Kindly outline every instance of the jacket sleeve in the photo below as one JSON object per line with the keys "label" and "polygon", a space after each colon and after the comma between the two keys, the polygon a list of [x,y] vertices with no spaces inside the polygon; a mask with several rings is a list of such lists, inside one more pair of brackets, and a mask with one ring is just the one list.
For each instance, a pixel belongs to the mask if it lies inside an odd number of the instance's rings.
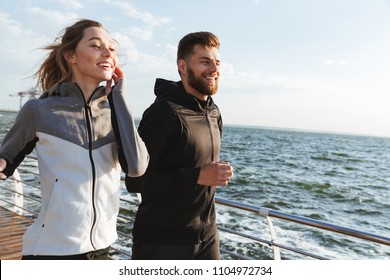
{"label": "jacket sleeve", "polygon": [[200,168],[176,169],[171,170],[163,169],[160,165],[161,161],[170,157],[170,148],[175,141],[174,140],[180,132],[180,123],[177,117],[172,111],[169,105],[164,102],[153,103],[145,112],[142,118],[139,128],[139,132],[147,147],[150,155],[150,160],[148,168],[146,172],[142,177],[136,178],[125,178],[126,187],[129,192],[139,192],[143,194],[152,195],[156,196],[162,194],[192,190],[196,189]]}
{"label": "jacket sleeve", "polygon": [[131,110],[126,101],[125,94],[125,82],[122,78],[113,88],[112,92],[108,96],[109,101],[112,112],[111,117],[113,129],[119,146],[119,159],[122,169],[127,176],[132,177],[138,177],[144,174],[148,165],[149,157],[145,144],[140,137],[135,126],[133,115]]}
{"label": "jacket sleeve", "polygon": [[34,148],[36,143],[38,139],[35,132],[35,122],[36,124],[35,116],[37,100],[30,100],[25,104],[19,112],[15,120],[15,122],[3,140],[0,147],[0,158],[6,160],[7,164],[6,168],[3,172],[7,177],[12,175],[14,171],[24,159],[26,155],[30,154]]}

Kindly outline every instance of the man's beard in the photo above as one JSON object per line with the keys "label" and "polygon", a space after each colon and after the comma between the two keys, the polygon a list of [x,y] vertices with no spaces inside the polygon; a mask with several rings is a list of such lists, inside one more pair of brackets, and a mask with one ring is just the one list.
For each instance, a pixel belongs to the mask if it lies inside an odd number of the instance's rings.
{"label": "man's beard", "polygon": [[218,92],[218,80],[216,80],[214,85],[210,85],[209,83],[203,81],[201,77],[197,78],[195,75],[194,71],[190,68],[189,67],[187,71],[188,77],[188,84],[193,88],[199,92],[201,94],[205,96],[210,96]]}

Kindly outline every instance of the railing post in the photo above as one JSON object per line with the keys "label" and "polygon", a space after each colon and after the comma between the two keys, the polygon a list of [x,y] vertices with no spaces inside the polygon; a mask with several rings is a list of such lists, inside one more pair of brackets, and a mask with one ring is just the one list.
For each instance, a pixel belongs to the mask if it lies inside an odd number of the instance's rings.
{"label": "railing post", "polygon": [[[267,218],[267,220],[271,236],[271,240],[272,244],[276,241],[276,233],[271,219],[268,215]],[[281,260],[280,250],[279,247],[272,245],[271,245],[273,249],[274,253],[274,259],[277,260]]]}
{"label": "railing post", "polygon": [[274,259],[277,260],[281,260],[280,250],[278,246],[274,246],[273,244],[275,243],[276,239],[276,233],[270,216],[269,215],[269,209],[264,207],[258,207],[258,214],[260,214],[262,216],[267,219],[268,224],[271,237],[271,242],[270,242],[274,252]]}

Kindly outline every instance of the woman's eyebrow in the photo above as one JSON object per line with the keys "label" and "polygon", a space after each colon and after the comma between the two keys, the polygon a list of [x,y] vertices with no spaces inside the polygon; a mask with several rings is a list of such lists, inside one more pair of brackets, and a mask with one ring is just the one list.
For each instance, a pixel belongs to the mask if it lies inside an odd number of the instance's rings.
{"label": "woman's eyebrow", "polygon": [[[92,37],[88,39],[88,42],[95,40],[97,40],[101,43],[104,43],[104,40],[100,37]],[[109,45],[114,45],[116,48],[118,45],[115,40],[108,40],[110,41],[106,44]]]}
{"label": "woman's eyebrow", "polygon": [[92,37],[87,40],[89,41],[96,40],[103,41],[102,38],[98,37]]}

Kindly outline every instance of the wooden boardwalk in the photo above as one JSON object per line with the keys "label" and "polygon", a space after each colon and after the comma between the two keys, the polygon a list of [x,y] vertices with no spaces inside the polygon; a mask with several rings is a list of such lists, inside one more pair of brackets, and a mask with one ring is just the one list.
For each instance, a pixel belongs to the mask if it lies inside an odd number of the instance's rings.
{"label": "wooden boardwalk", "polygon": [[0,260],[16,260],[21,258],[22,242],[22,237],[25,231],[30,224],[32,224],[33,220],[29,218],[19,215],[13,212],[2,207],[0,207]]}

